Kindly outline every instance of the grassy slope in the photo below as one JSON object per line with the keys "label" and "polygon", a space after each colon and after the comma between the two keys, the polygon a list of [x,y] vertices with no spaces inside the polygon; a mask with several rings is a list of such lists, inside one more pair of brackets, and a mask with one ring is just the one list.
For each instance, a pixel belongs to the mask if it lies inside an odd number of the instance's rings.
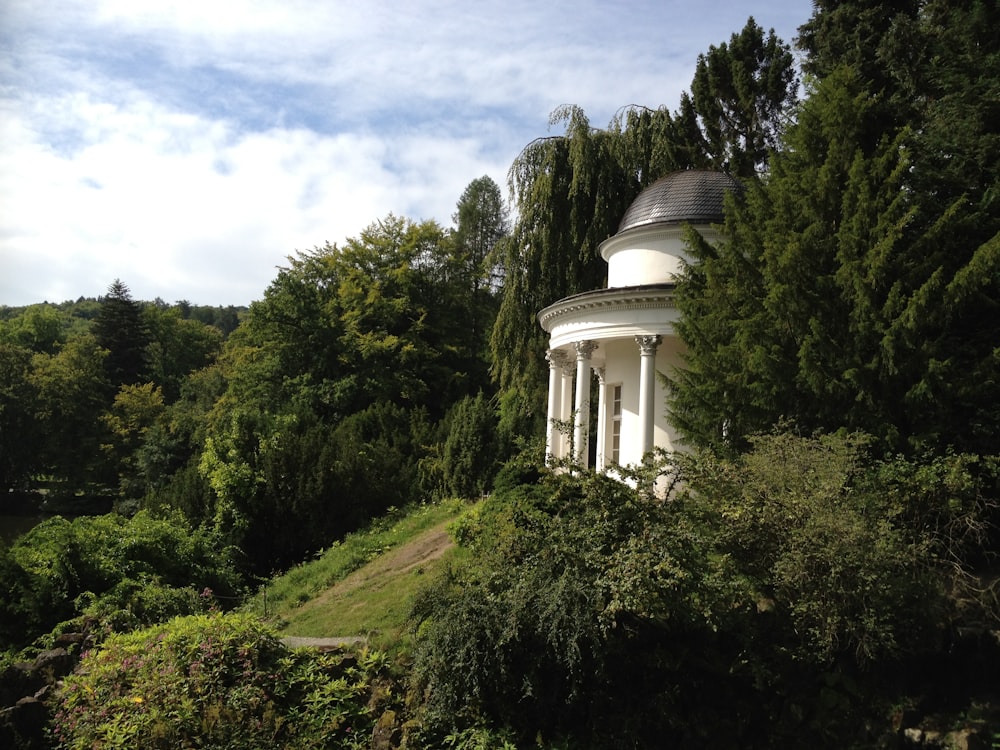
{"label": "grassy slope", "polygon": [[432,572],[458,553],[445,528],[470,506],[457,501],[419,507],[389,515],[366,530],[349,536],[310,561],[299,565],[269,582],[251,605],[258,613],[263,612],[266,594],[266,617],[276,622],[283,635],[313,637],[368,636],[378,641],[398,641],[403,639],[411,598]]}

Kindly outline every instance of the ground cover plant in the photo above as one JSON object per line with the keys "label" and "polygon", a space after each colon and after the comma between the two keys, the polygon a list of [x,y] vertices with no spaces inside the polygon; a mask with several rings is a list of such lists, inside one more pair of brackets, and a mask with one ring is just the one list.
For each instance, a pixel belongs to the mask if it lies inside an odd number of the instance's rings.
{"label": "ground cover plant", "polygon": [[234,598],[240,588],[240,578],[228,552],[220,549],[211,532],[192,528],[178,513],[162,519],[142,511],[131,518],[116,514],[68,519],[57,516],[43,522],[0,551],[0,648],[19,650],[65,621],[85,615],[100,620],[106,629],[123,630],[155,623],[178,614],[191,614],[214,604],[216,596]]}
{"label": "ground cover plant", "polygon": [[80,669],[59,690],[52,732],[57,748],[80,750],[95,748],[196,748],[230,750],[278,747],[292,749],[369,747],[377,723],[393,716],[393,682],[384,656],[376,652],[334,653],[285,649],[272,630],[251,615],[215,613],[175,619],[164,625],[111,637],[98,649],[84,655]]}

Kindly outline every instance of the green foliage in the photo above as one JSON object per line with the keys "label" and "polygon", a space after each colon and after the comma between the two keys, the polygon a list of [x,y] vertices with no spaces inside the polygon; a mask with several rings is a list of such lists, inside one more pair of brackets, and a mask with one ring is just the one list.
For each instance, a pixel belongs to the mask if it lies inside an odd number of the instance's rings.
{"label": "green foliage", "polygon": [[231,411],[229,428],[207,438],[199,468],[216,495],[212,524],[227,541],[243,550],[249,570],[265,574],[288,566],[359,527],[388,508],[406,506],[417,494],[418,464],[421,456],[419,447],[412,444],[411,425],[420,426],[420,417],[390,403],[380,402],[331,426],[324,425],[308,414],[278,416],[241,409]]}
{"label": "green foliage", "polygon": [[147,492],[142,502],[145,508],[171,507],[181,511],[193,526],[210,520],[214,512],[214,494],[198,468],[209,423],[209,416],[215,403],[225,392],[226,384],[221,365],[216,364],[190,374],[184,380],[179,399],[166,407],[161,419],[149,426],[134,457],[136,471]]}
{"label": "green foliage", "polygon": [[178,398],[185,378],[191,373],[211,365],[221,352],[223,337],[219,329],[193,319],[184,319],[179,308],[161,308],[154,305],[142,307],[141,320],[150,335],[146,356],[149,378],[163,389],[166,400],[171,403]]}
{"label": "green foliage", "polygon": [[364,651],[356,655],[286,650],[267,627],[251,616],[214,614],[173,620],[167,625],[109,638],[99,650],[86,654],[77,673],[67,679],[57,695],[58,707],[52,731],[60,749],[77,750],[88,748],[161,748],[194,747],[222,749],[277,747],[289,748],[366,747],[383,708],[391,704],[390,685],[383,655]]}
{"label": "green foliage", "polygon": [[[178,399],[184,381],[194,370],[212,364],[222,345],[219,330],[192,319],[182,318],[180,308],[168,308],[162,301],[141,305],[131,300],[127,287],[117,280],[103,301],[85,300],[59,305],[37,305],[17,310],[0,324],[0,367],[4,375],[0,398],[0,434],[12,443],[0,453],[3,457],[0,481],[5,488],[18,484],[24,489],[43,479],[64,497],[106,495],[117,485],[122,498],[134,502],[157,483],[139,456],[150,430],[171,429],[146,406],[140,407],[140,393],[148,392],[144,400],[158,400],[156,411]],[[163,440],[158,440],[154,450],[163,449]],[[185,460],[173,459],[174,470]]]}
{"label": "green foliage", "polygon": [[[452,237],[433,222],[416,223],[390,216],[339,247],[329,246],[293,257],[228,342],[221,364],[226,389],[211,408],[197,463],[214,496],[207,498],[214,527],[245,552],[250,569],[262,574],[285,567],[357,528],[390,506],[401,506],[440,488],[443,453],[437,425],[453,404],[486,379],[482,336],[465,323],[486,310],[485,255],[490,223],[501,219],[490,210],[490,195],[466,195],[459,231]],[[145,457],[167,461],[174,450],[169,435],[160,430]],[[163,487],[156,494],[166,500],[172,491]],[[186,469],[177,478],[191,479]]]}
{"label": "green foliage", "polygon": [[783,646],[802,658],[826,664],[845,652],[859,663],[892,655],[901,649],[917,650],[921,643],[921,628],[937,622],[944,603],[943,580],[917,561],[930,558],[936,540],[898,522],[883,486],[865,482],[864,441],[859,438],[824,437],[811,441],[785,434],[754,438],[752,451],[734,463],[701,456],[687,472],[699,504],[716,528],[716,546],[726,563],[728,574],[747,585],[759,608],[767,610],[773,619],[784,619],[790,629],[782,635]]}
{"label": "green foliage", "polygon": [[34,352],[43,352],[52,355],[66,341],[69,318],[54,306],[46,304],[28,306],[17,315],[7,320],[0,321],[0,341],[26,348]]}
{"label": "green foliage", "polygon": [[144,380],[148,370],[147,347],[150,341],[150,333],[142,318],[141,306],[131,298],[130,289],[117,278],[109,287],[107,295],[101,300],[101,308],[93,326],[93,332],[100,346],[108,352],[105,367],[108,379],[114,388],[124,384],[133,384]]}
{"label": "green foliage", "polygon": [[443,448],[443,479],[445,492],[452,496],[470,499],[483,495],[491,486],[497,469],[498,447],[496,438],[497,420],[495,411],[489,400],[481,392],[474,398],[467,397],[456,404],[450,417],[451,427]]}
{"label": "green foliage", "polygon": [[[607,267],[596,250],[603,241],[616,233],[621,218],[641,189],[673,170],[711,166],[749,176],[766,162],[768,149],[775,144],[795,99],[796,81],[788,48],[772,34],[765,39],[762,29],[751,18],[743,31],[699,59],[691,96],[684,95],[679,112],[635,106],[623,108],[605,130],[594,129],[580,107],[564,106],[551,113],[550,125],[565,124],[565,134],[537,139],[524,148],[511,167],[508,179],[518,210],[510,240],[502,244],[498,255],[504,282],[501,303],[491,337],[492,372],[500,388],[503,420],[516,421],[544,410],[544,336],[535,318],[538,311],[563,297],[603,287]],[[545,414],[530,423],[540,432]],[[506,415],[509,409],[518,409],[524,414]]]}
{"label": "green foliage", "polygon": [[765,168],[771,152],[777,148],[784,123],[784,116],[795,104],[797,83],[790,50],[771,30],[765,39],[764,30],[751,17],[740,33],[733,34],[729,42],[710,47],[706,54],[699,55],[689,97],[682,100],[682,109],[688,101],[697,114],[704,140],[703,147],[712,157],[712,166],[742,177],[749,177]]}
{"label": "green foliage", "polygon": [[[481,714],[512,727],[523,739],[542,732],[549,740],[564,733],[589,740],[595,748],[626,735],[636,743],[665,727],[662,703],[676,686],[670,676],[645,669],[656,661],[643,647],[660,627],[679,634],[703,619],[714,595],[707,577],[694,575],[708,564],[690,528],[669,528],[662,519],[673,512],[668,505],[644,502],[626,486],[602,476],[559,477],[492,495],[474,521],[463,522],[460,535],[476,556],[476,565],[454,571],[431,588],[415,608],[423,641],[415,669],[429,689],[428,724],[447,735]],[[631,660],[625,668],[618,660],[641,654],[641,663]],[[689,603],[696,598],[704,603],[696,612]]]}
{"label": "green foliage", "polygon": [[99,446],[106,441],[100,416],[106,408],[110,387],[105,372],[104,363],[107,353],[89,333],[71,338],[56,354],[37,353],[33,357],[29,383],[37,394],[34,410],[35,428],[46,437],[39,445],[35,468],[64,481],[69,494],[88,486],[110,481]]}
{"label": "green foliage", "polygon": [[8,490],[23,487],[35,468],[41,435],[38,430],[33,407],[37,397],[35,389],[30,379],[32,354],[31,350],[0,340],[0,492],[6,494]]}
{"label": "green foliage", "polygon": [[459,270],[465,277],[465,287],[471,291],[468,323],[473,341],[477,344],[484,342],[484,333],[493,326],[498,301],[493,292],[502,285],[502,274],[498,261],[501,243],[509,236],[509,212],[503,200],[499,186],[487,175],[471,182],[460,197],[453,218],[456,226],[452,237],[456,248],[455,252]]}
{"label": "green foliage", "polygon": [[929,154],[921,150],[922,119],[913,117],[913,129],[887,126],[875,131],[870,111],[878,105],[867,80],[850,67],[839,67],[814,84],[764,181],[750,185],[741,200],[731,200],[727,209],[727,241],[713,249],[692,235],[691,243],[696,260],[678,287],[679,331],[688,349],[686,368],[671,375],[674,392],[673,418],[691,443],[732,450],[744,449],[747,435],[771,429],[784,418],[806,431],[862,431],[877,437],[880,452],[944,450],[949,446],[972,453],[991,452],[996,441],[997,351],[989,324],[1000,307],[1000,224],[964,196],[942,202],[937,187],[919,191],[917,178]]}
{"label": "green foliage", "polygon": [[102,421],[107,428],[110,437],[109,442],[102,445],[108,460],[118,476],[121,497],[139,500],[145,493],[146,488],[142,483],[136,463],[136,455],[150,429],[158,423],[164,411],[164,406],[162,390],[151,382],[140,385],[123,385],[116,396],[110,410],[102,415]]}
{"label": "green foliage", "polygon": [[130,520],[114,514],[69,520],[59,517],[50,518],[16,540],[10,548],[0,551],[5,574],[2,579],[3,595],[0,605],[0,640],[5,646],[22,646],[64,621],[83,613],[112,614],[117,604],[133,608],[122,614],[121,624],[148,624],[147,618],[186,610],[193,594],[208,589],[223,596],[236,594],[237,576],[226,555],[218,551],[211,536],[202,531],[194,531],[178,520],[157,519],[142,511]]}
{"label": "green foliage", "polygon": [[904,670],[938,648],[947,626],[999,621],[988,592],[955,587],[991,547],[985,532],[996,513],[996,462],[958,455],[946,460],[872,462],[866,450],[870,439],[853,436],[799,437],[779,434],[753,438],[751,451],[736,460],[706,454],[668,457],[673,494],[662,501],[601,476],[545,475],[542,481],[495,492],[479,511],[455,524],[455,537],[472,552],[471,563],[453,569],[424,594],[414,609],[421,643],[414,669],[428,695],[426,727],[442,737],[483,725],[511,728],[522,742],[538,736],[550,743],[561,737],[578,747],[604,747],[625,736],[636,747],[661,747],[664,735],[689,745],[785,747],[808,735],[818,747],[875,746],[879,737],[863,727],[877,725],[894,694],[884,670]]}
{"label": "green foliage", "polygon": [[389,215],[340,247],[328,245],[293,257],[265,293],[264,299],[254,304],[240,333],[231,342],[229,357],[234,358],[230,395],[241,402],[250,399],[270,409],[293,402],[328,420],[353,414],[378,401],[390,401],[405,407],[426,407],[436,420],[453,401],[482,385],[469,376],[482,368],[477,362],[482,347],[465,324],[471,313],[473,288],[454,245],[439,226],[432,222],[415,223]]}

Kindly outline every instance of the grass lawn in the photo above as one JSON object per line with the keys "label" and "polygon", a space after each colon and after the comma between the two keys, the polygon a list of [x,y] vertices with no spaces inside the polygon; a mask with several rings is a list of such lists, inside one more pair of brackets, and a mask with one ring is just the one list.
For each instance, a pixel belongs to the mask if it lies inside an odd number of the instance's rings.
{"label": "grass lawn", "polygon": [[406,620],[413,596],[435,570],[462,552],[453,545],[446,527],[472,506],[458,500],[395,512],[376,522],[368,529],[351,535],[320,554],[314,560],[300,564],[266,584],[250,606],[255,611],[275,623],[283,635],[310,637],[366,636],[379,644],[398,643],[405,639]]}

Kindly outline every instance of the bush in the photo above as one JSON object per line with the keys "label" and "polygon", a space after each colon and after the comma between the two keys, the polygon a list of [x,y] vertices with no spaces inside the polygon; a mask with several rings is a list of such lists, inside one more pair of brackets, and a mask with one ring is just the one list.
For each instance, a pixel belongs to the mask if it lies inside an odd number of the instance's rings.
{"label": "bush", "polygon": [[59,689],[52,733],[60,748],[67,750],[138,748],[149,750],[184,747],[224,750],[282,747],[290,750],[334,747],[351,748],[367,747],[374,727],[388,707],[391,688],[384,655],[365,651],[357,655],[286,649],[269,629],[253,616],[217,613],[173,620],[168,625],[111,637],[98,650],[84,655],[79,670]]}
{"label": "bush", "polygon": [[[203,531],[192,530],[178,517],[160,520],[143,511],[130,519],[114,514],[68,520],[57,516],[42,523],[18,539],[9,550],[0,551],[3,596],[0,600],[0,646],[20,647],[52,629],[58,623],[81,614],[86,607],[101,609],[100,600],[109,596],[104,612],[134,602],[143,612],[136,612],[136,624],[146,624],[159,611],[168,616],[185,612],[191,593],[208,589],[222,596],[232,596],[237,590],[238,577],[227,555],[216,549],[213,538]],[[159,593],[141,591],[151,585]]]}
{"label": "bush", "polygon": [[444,443],[442,461],[444,489],[449,496],[473,499],[485,494],[492,485],[497,468],[498,446],[496,438],[497,416],[491,403],[480,391],[475,398],[467,397],[457,403],[451,411],[449,433]]}
{"label": "bush", "polygon": [[458,535],[477,557],[473,565],[450,573],[425,592],[413,611],[421,635],[414,674],[428,692],[426,727],[441,738],[459,735],[485,718],[513,730],[524,742],[543,735],[547,741],[563,736],[598,747],[611,746],[622,736],[654,746],[664,730],[677,725],[679,712],[665,710],[681,687],[681,677],[664,669],[657,642],[670,634],[683,639],[704,620],[713,598],[710,576],[696,574],[708,564],[690,528],[665,521],[675,510],[669,505],[642,501],[634,490],[605,476],[548,475],[543,482],[494,493],[477,516],[460,523]]}
{"label": "bush", "polygon": [[631,747],[661,747],[666,735],[678,746],[797,746],[805,736],[816,747],[872,747],[881,740],[877,728],[896,699],[894,683],[942,649],[947,629],[957,622],[998,624],[998,616],[985,605],[970,607],[971,589],[956,586],[956,569],[968,577],[976,560],[988,559],[996,477],[993,460],[953,457],[871,463],[863,436],[802,437],[778,434],[755,438],[751,452],[730,461],[710,454],[671,457],[672,494],[664,501],[602,476],[543,473],[518,486],[500,474],[493,496],[453,527],[456,538],[471,551],[470,562],[445,576],[423,594],[414,611],[419,634],[414,676],[427,692],[427,727],[441,739],[485,726],[512,729],[520,741],[566,742],[575,747],[608,747],[627,736]]}

